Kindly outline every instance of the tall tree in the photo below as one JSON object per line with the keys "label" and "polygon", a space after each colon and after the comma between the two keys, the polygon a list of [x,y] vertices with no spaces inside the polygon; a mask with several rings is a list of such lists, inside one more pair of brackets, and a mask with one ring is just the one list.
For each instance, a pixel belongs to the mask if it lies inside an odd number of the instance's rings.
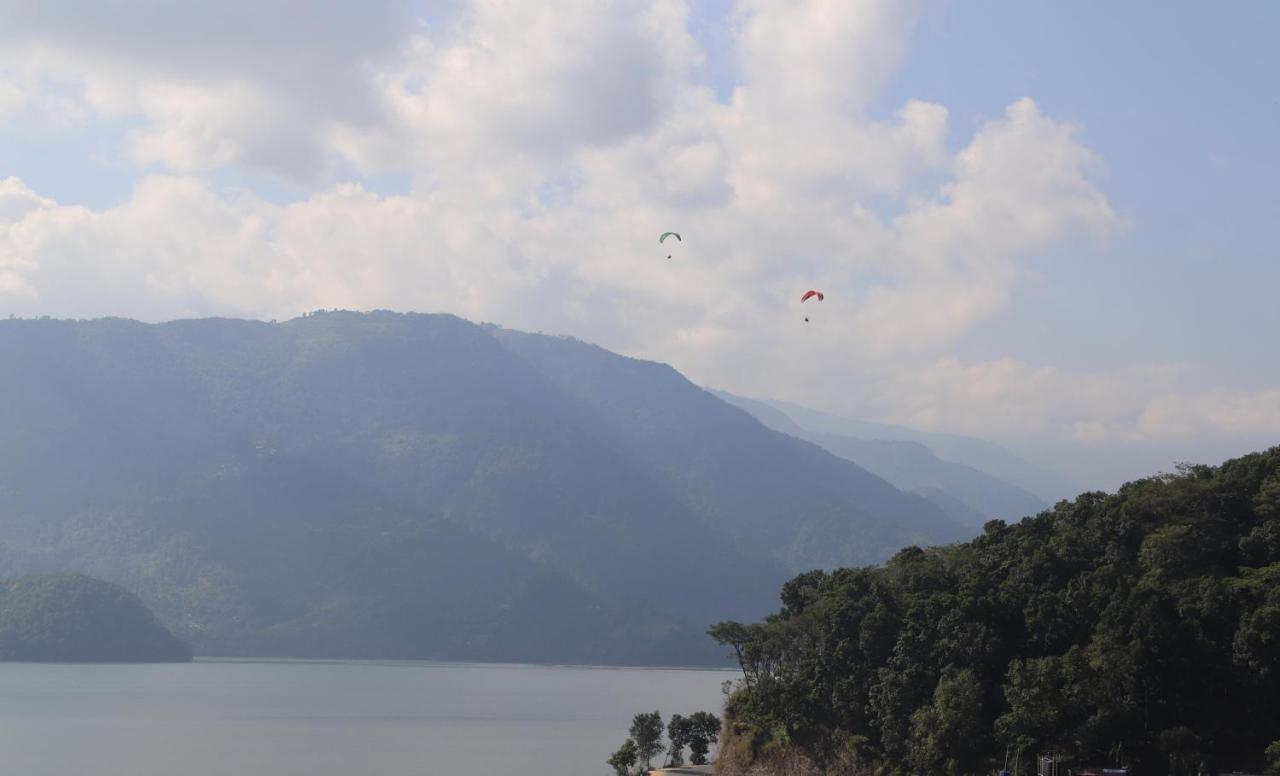
{"label": "tall tree", "polygon": [[678,766],[683,765],[683,750],[688,745],[692,731],[692,720],[679,714],[673,714],[667,725],[667,735],[669,743],[667,766]]}
{"label": "tall tree", "polygon": [[706,764],[710,745],[717,742],[720,728],[720,720],[713,714],[703,711],[694,712],[688,719],[689,725],[688,741],[691,752],[691,763],[695,765]]}
{"label": "tall tree", "polygon": [[630,731],[630,738],[635,744],[639,759],[644,761],[646,771],[650,766],[651,759],[663,751],[662,739],[664,730],[663,720],[658,710],[653,712],[637,714],[633,719]]}

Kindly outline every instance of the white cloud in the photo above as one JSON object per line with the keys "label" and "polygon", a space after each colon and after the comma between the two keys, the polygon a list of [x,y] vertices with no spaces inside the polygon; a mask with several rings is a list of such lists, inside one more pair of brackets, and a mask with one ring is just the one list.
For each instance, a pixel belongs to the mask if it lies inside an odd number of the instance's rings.
{"label": "white cloud", "polygon": [[32,212],[53,207],[56,203],[52,200],[38,195],[17,178],[11,176],[0,181],[0,225],[13,224]]}
{"label": "white cloud", "polygon": [[1245,391],[1219,389],[1205,393],[1188,395],[1169,395],[1156,397],[1141,411],[1138,426],[1146,436],[1184,439],[1205,436],[1222,438],[1243,437],[1263,437],[1280,438],[1280,389]]}
{"label": "white cloud", "polygon": [[1076,372],[1010,358],[967,363],[951,356],[929,362],[897,367],[875,383],[867,400],[900,422],[923,428],[944,429],[1009,439],[1043,437],[1090,443],[1106,441],[1134,441],[1143,431],[1138,421],[1144,407],[1156,396],[1177,390],[1187,371],[1184,365],[1156,364],[1106,372]]}
{"label": "white cloud", "polygon": [[1195,439],[1274,438],[1280,436],[1280,389],[1205,390],[1196,386],[1196,370],[1188,364],[1150,364],[1103,372],[1071,370],[1009,358],[970,362],[948,357],[925,363],[891,366],[873,379],[853,383],[852,391],[833,406],[836,410],[868,412],[910,426],[1012,440],[1052,439],[1075,443],[1084,447],[1154,445]]}
{"label": "white cloud", "polygon": [[226,0],[198,3],[157,3],[141,0],[102,3],[73,0],[17,1],[0,5],[0,123],[22,112],[26,123],[40,127],[102,119],[124,119],[141,123],[130,139],[129,155],[140,163],[157,162],[175,170],[202,170],[235,163],[302,180],[316,177],[334,162],[329,136],[340,127],[368,125],[384,119],[374,80],[377,63],[396,54],[413,32],[399,0],[375,0],[357,4],[335,0]]}
{"label": "white cloud", "polygon": [[[1047,116],[1028,98],[981,125],[961,150],[948,149],[948,111],[941,105],[911,100],[886,117],[867,108],[904,54],[919,7],[885,0],[742,3],[734,17],[740,81],[726,102],[690,77],[703,55],[686,29],[687,4],[673,0],[545,4],[484,0],[462,3],[434,27],[411,24],[390,1],[358,14],[347,4],[229,2],[181,11],[131,1],[110,21],[96,8],[59,0],[40,5],[19,25],[0,11],[0,65],[0,119],[41,113],[76,122],[106,117],[135,125],[122,152],[135,164],[159,167],[119,206],[95,211],[41,197],[13,178],[0,183],[0,309],[24,314],[127,315],[151,319],[210,314],[282,317],[321,307],[439,310],[524,328],[570,333],[626,352],[667,361],[709,384],[938,429],[1090,441],[1275,429],[1275,393],[1197,393],[1181,389],[1181,372],[1168,365],[1089,375],[1004,358],[969,364],[944,356],[949,345],[1005,308],[1029,256],[1066,243],[1104,240],[1123,225],[1097,184],[1102,161],[1081,142],[1079,128]],[[332,178],[285,206],[211,183],[202,171],[245,167],[308,181],[340,165],[411,175],[411,193],[388,197]],[[669,263],[655,236],[669,228],[687,238]],[[828,301],[800,307],[797,297],[809,286],[827,291]]]}
{"label": "white cloud", "polygon": [[676,0],[538,3],[503,0],[475,0],[464,5],[446,27],[416,33],[402,52],[378,76],[379,96],[389,113],[385,125],[342,131],[337,143],[347,157],[366,170],[412,166],[420,172],[422,185],[437,185],[452,174],[466,174],[477,166],[504,171],[515,157],[556,158],[580,148],[609,144],[654,125],[684,85],[684,75],[697,54],[685,27],[686,5]]}
{"label": "white cloud", "polygon": [[790,3],[746,0],[737,6],[743,18],[738,38],[738,51],[751,99],[767,105],[764,109],[788,112],[795,110],[856,111],[866,106],[899,63],[911,31],[923,8],[917,0],[850,2],[846,0],[808,0]]}
{"label": "white cloud", "polygon": [[872,287],[858,316],[858,329],[874,333],[875,346],[886,351],[910,348],[955,336],[1004,307],[1017,278],[1017,260],[1068,239],[1104,239],[1122,223],[1094,182],[1101,161],[1077,140],[1078,128],[1046,118],[1029,98],[1010,105],[1002,118],[983,125],[971,143],[953,159],[953,179],[942,187],[938,200],[919,204],[894,220],[896,259],[893,284]]}

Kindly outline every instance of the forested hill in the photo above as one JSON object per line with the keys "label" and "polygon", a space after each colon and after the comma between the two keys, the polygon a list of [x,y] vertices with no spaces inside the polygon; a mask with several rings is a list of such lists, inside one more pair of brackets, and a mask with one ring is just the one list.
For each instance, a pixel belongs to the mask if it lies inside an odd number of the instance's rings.
{"label": "forested hill", "polygon": [[1265,759],[1280,769],[1280,447],[1211,467],[1195,466],[1126,485],[1115,494],[1090,493],[1013,526],[995,520],[972,542],[941,549],[903,549],[886,566],[804,574],[783,586],[783,609],[760,624],[721,623],[712,632],[741,656],[746,679],[727,705],[729,739],[722,748],[722,772],[737,774],[752,760],[792,773],[801,759],[842,775],[877,766],[885,773],[978,774],[1001,766],[1006,753],[1021,753],[1024,766],[1036,752],[1057,751],[1068,765],[1129,765],[1135,774],[1261,772]]}
{"label": "forested hill", "polygon": [[[964,530],[924,500],[904,494],[845,460],[767,429],[664,368],[554,337],[537,340],[589,352],[600,368],[666,374],[661,407],[632,392],[606,407],[503,333],[450,316],[333,312],[278,323],[217,319],[150,324],[124,320],[0,320],[0,575],[75,570],[128,586],[200,654],[706,664],[723,658],[703,630],[716,617],[762,617],[787,576],[809,568],[882,561],[906,543],[954,541]],[[668,414],[706,414],[716,419],[701,438],[663,424]],[[742,499],[764,462],[775,472],[772,501]]]}
{"label": "forested hill", "polygon": [[192,657],[190,647],[173,636],[136,596],[118,586],[78,574],[30,575],[0,584],[0,660],[52,662],[188,662]]}

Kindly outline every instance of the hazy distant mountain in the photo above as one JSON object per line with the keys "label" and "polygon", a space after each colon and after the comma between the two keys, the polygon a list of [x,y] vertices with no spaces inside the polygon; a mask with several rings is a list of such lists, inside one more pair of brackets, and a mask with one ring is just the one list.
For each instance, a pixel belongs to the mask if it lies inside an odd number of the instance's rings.
{"label": "hazy distant mountain", "polygon": [[917,442],[877,439],[863,439],[838,433],[818,433],[802,426],[791,418],[787,411],[772,404],[716,391],[718,396],[750,412],[772,428],[819,445],[834,454],[851,461],[885,479],[897,487],[925,498],[958,522],[976,529],[992,518],[1014,520],[1042,511],[1048,504],[1034,494],[996,478],[973,467],[939,458],[926,446]]}
{"label": "hazy distant mountain", "polygon": [[[990,441],[966,436],[920,431],[899,426],[851,419],[803,407],[793,403],[775,400],[745,399],[724,393],[716,393],[729,401],[743,400],[752,403],[750,410],[768,423],[782,417],[796,430],[827,435],[849,437],[864,441],[896,441],[917,443],[945,462],[960,464],[983,473],[1036,497],[1044,504],[1070,497],[1085,489],[1069,478],[1031,463],[1005,448]],[[877,470],[880,475],[893,481],[893,477]]]}
{"label": "hazy distant mountain", "polygon": [[911,492],[931,502],[949,516],[963,524],[976,527],[981,526],[991,519],[990,515],[978,511],[965,502],[947,492],[932,486],[922,486],[914,489]]}
{"label": "hazy distant mountain", "polygon": [[173,636],[137,597],[119,586],[78,574],[29,575],[0,584],[0,660],[51,662],[189,662],[192,656],[190,647]]}
{"label": "hazy distant mountain", "polygon": [[329,313],[276,324],[214,319],[148,325],[126,320],[0,321],[0,576],[60,569],[91,573],[134,589],[197,653],[616,662],[708,662],[720,656],[700,635],[707,621],[756,615],[772,605],[777,584],[798,569],[882,560],[903,543],[951,541],[966,533],[935,507],[816,447],[773,432],[659,365],[635,362],[577,342],[496,331],[449,316]]}

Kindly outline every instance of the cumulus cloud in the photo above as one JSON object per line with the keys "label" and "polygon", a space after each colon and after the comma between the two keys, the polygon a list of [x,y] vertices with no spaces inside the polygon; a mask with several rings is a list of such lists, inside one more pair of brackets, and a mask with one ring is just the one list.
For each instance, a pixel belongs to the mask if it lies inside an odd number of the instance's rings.
{"label": "cumulus cloud", "polygon": [[126,150],[136,162],[161,164],[175,170],[203,170],[234,163],[248,165],[299,180],[313,177],[333,163],[331,136],[348,126],[363,126],[383,120],[383,109],[374,83],[378,65],[405,46],[414,29],[400,0],[374,0],[357,4],[335,0],[225,0],[221,2],[160,3],[138,0],[100,3],[77,0],[16,0],[0,5],[0,122],[21,112],[29,125],[46,126],[114,118],[138,123]]}
{"label": "cumulus cloud", "polygon": [[[949,147],[947,107],[913,100],[882,116],[868,107],[905,52],[921,7],[896,0],[741,2],[731,16],[739,80],[724,99],[692,77],[705,55],[688,31],[689,6],[680,0],[538,3],[469,0],[421,23],[396,1],[370,4],[236,1],[158,7],[140,0],[112,5],[52,1],[0,9],[1,122],[120,120],[131,125],[122,157],[148,170],[125,202],[99,211],[52,201],[14,179],[0,182],[0,306],[8,312],[73,316],[128,315],[154,320],[210,313],[281,318],[314,308],[388,308],[454,312],[472,319],[573,334],[631,354],[668,361],[705,383],[933,428],[1084,440],[1275,424],[1274,396],[1180,393],[1178,371],[1164,365],[1109,374],[1073,374],[1009,359],[969,364],[944,356],[951,343],[1004,308],[1021,278],[1021,261],[1051,247],[1104,240],[1124,225],[1099,186],[1102,162],[1082,141],[1080,129],[1021,99],[985,123],[959,148]],[[218,187],[206,173],[230,168],[266,171],[313,183],[299,200],[281,205],[243,190]],[[409,192],[388,197],[333,173],[345,169],[398,172],[413,180]],[[655,236],[668,228],[685,233],[678,257],[668,262]],[[800,308],[798,295],[809,286],[826,290],[829,301]]]}
{"label": "cumulus cloud", "polygon": [[1045,117],[1031,99],[1025,98],[1008,107],[1003,117],[986,123],[952,162],[953,179],[943,185],[936,200],[918,204],[892,222],[898,259],[893,284],[873,287],[858,317],[859,330],[875,332],[875,341],[885,351],[910,348],[958,333],[1003,307],[1016,279],[1018,259],[1069,239],[1103,239],[1121,226],[1121,221],[1095,183],[1102,162],[1077,139],[1079,128]]}
{"label": "cumulus cloud", "polygon": [[[844,397],[844,409],[874,407],[879,415],[911,426],[1018,440],[1053,439],[1090,447],[1103,445],[1138,446],[1202,439],[1273,439],[1280,434],[1280,389],[1204,389],[1197,386],[1198,370],[1188,364],[1149,364],[1108,371],[1072,370],[1010,358],[968,362],[946,356],[930,362],[893,366],[873,380],[855,383],[855,394]],[[1144,473],[1141,467],[1131,474]]]}
{"label": "cumulus cloud", "polygon": [[1139,427],[1145,435],[1158,438],[1165,437],[1186,439],[1207,435],[1221,438],[1244,437],[1269,437],[1273,439],[1280,436],[1280,389],[1265,389],[1254,391],[1245,391],[1220,389],[1204,393],[1157,396],[1144,407],[1138,422]]}

